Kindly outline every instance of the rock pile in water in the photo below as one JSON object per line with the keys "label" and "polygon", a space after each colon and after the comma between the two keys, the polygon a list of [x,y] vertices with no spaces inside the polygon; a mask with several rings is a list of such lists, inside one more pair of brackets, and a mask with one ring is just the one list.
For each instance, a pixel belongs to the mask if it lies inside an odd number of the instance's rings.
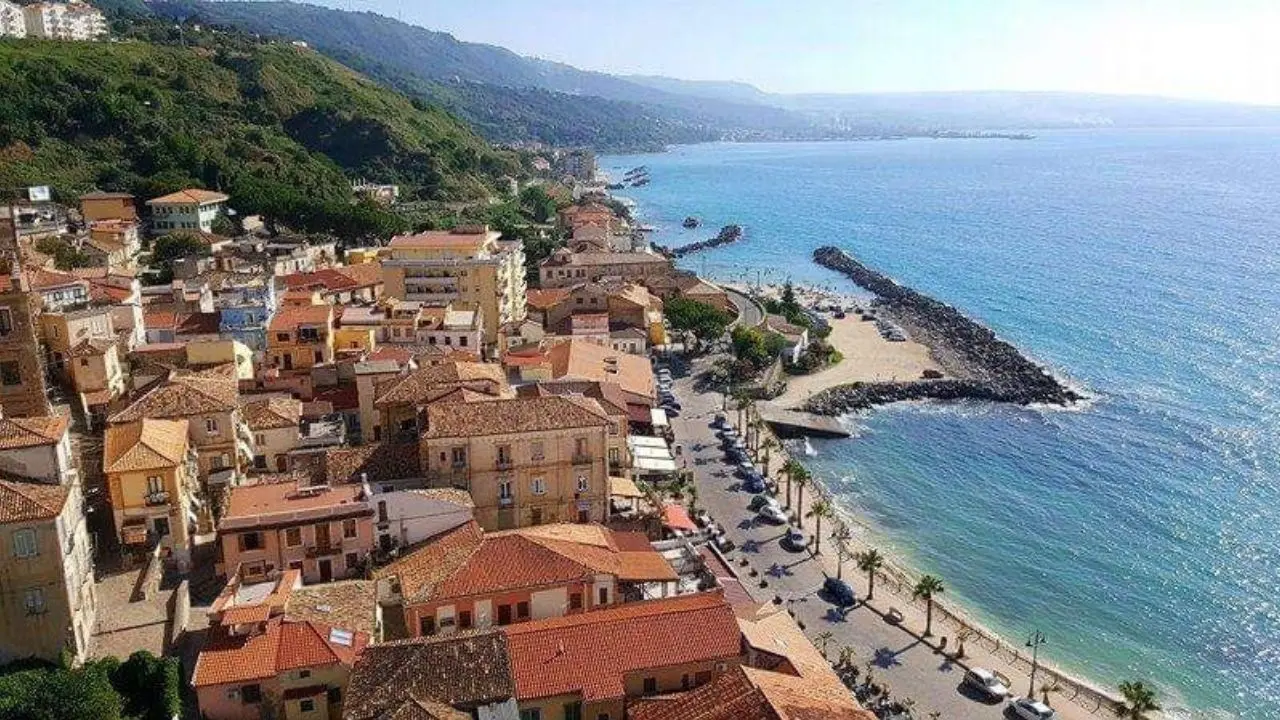
{"label": "rock pile in water", "polygon": [[827,246],[814,251],[815,262],[850,278],[856,284],[877,296],[877,304],[933,349],[935,353],[953,360],[951,370],[959,379],[923,380],[896,382],[856,383],[829,389],[817,394],[807,402],[806,409],[817,414],[836,414],[902,400],[931,399],[974,399],[1014,403],[1024,405],[1035,403],[1066,405],[1082,399],[1079,394],[1066,387],[1041,367],[1025,357],[1014,347],[952,307],[900,284],[862,264],[838,248]]}
{"label": "rock pile in water", "polygon": [[741,226],[735,224],[724,226],[714,238],[696,242],[676,248],[671,248],[660,246],[655,246],[662,254],[670,258],[679,258],[699,251],[711,249],[732,243],[740,240],[743,234]]}

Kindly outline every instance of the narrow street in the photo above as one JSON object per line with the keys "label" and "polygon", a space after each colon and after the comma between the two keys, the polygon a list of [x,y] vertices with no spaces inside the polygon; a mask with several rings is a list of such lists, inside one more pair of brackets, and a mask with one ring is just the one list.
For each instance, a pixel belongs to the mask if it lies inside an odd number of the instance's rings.
{"label": "narrow street", "polygon": [[[761,522],[747,507],[752,495],[739,488],[740,482],[726,461],[711,421],[722,407],[723,395],[713,392],[695,393],[693,376],[710,366],[711,359],[699,358],[691,368],[673,367],[674,391],[683,404],[682,415],[672,421],[677,443],[682,445],[698,484],[699,507],[706,510],[737,547],[727,557],[749,592],[762,603],[780,597],[821,650],[820,633],[831,632],[826,649],[828,657],[835,660],[844,646],[852,648],[863,678],[869,668],[877,684],[888,686],[893,696],[915,700],[915,717],[922,720],[939,711],[941,718],[995,719],[1007,716],[1004,703],[985,703],[960,684],[966,668],[935,651],[935,645],[942,636],[953,635],[956,629],[935,619],[935,636],[924,641],[908,628],[923,628],[923,611],[911,604],[909,595],[894,595],[895,588],[877,585],[873,604],[861,603],[843,616],[818,593],[825,578],[823,561],[833,570],[836,554],[829,525],[823,524],[822,557],[786,550],[779,542],[788,527]],[[1029,678],[998,657],[993,657],[975,639],[967,644],[967,661],[1010,676],[1015,694],[1026,694]],[[1072,720],[1110,716],[1106,711],[1094,715],[1080,705],[1052,696],[1059,718]],[[844,577],[862,600],[867,592],[867,580],[852,560],[845,560]],[[883,617],[891,607],[903,613],[904,621],[894,624]],[[806,536],[814,533],[813,519],[804,521]],[[771,463],[775,477],[781,462],[776,453]],[[726,412],[731,422],[736,422],[736,411]],[[785,506],[785,486],[777,497]],[[749,564],[744,568],[739,562],[745,557]],[[806,492],[806,506],[812,493]]]}

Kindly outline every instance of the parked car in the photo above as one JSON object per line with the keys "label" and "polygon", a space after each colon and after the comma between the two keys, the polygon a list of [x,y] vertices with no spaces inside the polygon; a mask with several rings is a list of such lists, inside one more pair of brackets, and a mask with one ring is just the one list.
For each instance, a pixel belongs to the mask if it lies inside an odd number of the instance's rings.
{"label": "parked car", "polygon": [[823,585],[823,589],[838,607],[849,607],[856,604],[856,595],[851,585],[841,579],[833,577],[827,577]]}
{"label": "parked car", "polygon": [[793,552],[797,552],[805,550],[808,544],[807,536],[797,528],[789,528],[785,536],[780,541],[780,545],[785,549]]}
{"label": "parked car", "polygon": [[751,499],[748,505],[748,510],[754,512],[758,511],[769,502],[772,501],[777,502],[772,498],[762,495],[757,495]]}
{"label": "parked car", "polygon": [[714,417],[712,425],[718,427],[728,428],[729,424],[725,413],[717,412]]}
{"label": "parked car", "polygon": [[963,683],[990,700],[1002,700],[1010,694],[1006,685],[990,670],[974,666],[964,676]]}
{"label": "parked car", "polygon": [[762,480],[757,476],[753,475],[753,476],[746,478],[742,485],[742,489],[749,493],[756,494],[763,493],[765,490],[765,486]]}
{"label": "parked car", "polygon": [[772,524],[779,525],[785,524],[790,521],[788,516],[776,499],[770,498],[768,502],[763,505],[758,512],[758,517],[763,520]]}
{"label": "parked car", "polygon": [[1028,697],[1020,697],[1012,699],[1010,707],[1015,716],[1024,720],[1053,720],[1057,717],[1055,711],[1044,703]]}
{"label": "parked car", "polygon": [[663,399],[662,406],[664,409],[669,408],[673,408],[677,410],[683,409],[681,403],[677,400],[673,398]]}
{"label": "parked car", "polygon": [[758,476],[754,464],[748,460],[744,460],[739,462],[736,468],[736,474],[744,478],[749,478]]}

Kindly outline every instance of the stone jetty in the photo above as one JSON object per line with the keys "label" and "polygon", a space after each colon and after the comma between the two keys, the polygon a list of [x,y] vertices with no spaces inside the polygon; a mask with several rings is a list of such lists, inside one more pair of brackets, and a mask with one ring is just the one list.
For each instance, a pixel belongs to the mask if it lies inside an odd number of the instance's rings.
{"label": "stone jetty", "polygon": [[954,377],[932,380],[925,379],[902,382],[857,383],[830,388],[815,395],[806,402],[805,409],[816,414],[836,414],[902,400],[935,399],[947,400],[968,399],[1014,403],[1022,405],[1037,403],[1067,405],[1082,399],[1080,395],[1061,383],[1043,368],[1023,356],[1017,349],[951,306],[924,295],[869,268],[838,248],[827,246],[814,251],[814,260],[822,266],[845,275],[862,288],[876,295],[876,312],[883,314],[906,329],[913,338],[929,347],[938,361]]}
{"label": "stone jetty", "polygon": [[736,242],[741,239],[743,232],[741,226],[734,224],[724,226],[715,237],[675,248],[657,246],[658,251],[670,258],[679,258],[697,252],[711,249]]}

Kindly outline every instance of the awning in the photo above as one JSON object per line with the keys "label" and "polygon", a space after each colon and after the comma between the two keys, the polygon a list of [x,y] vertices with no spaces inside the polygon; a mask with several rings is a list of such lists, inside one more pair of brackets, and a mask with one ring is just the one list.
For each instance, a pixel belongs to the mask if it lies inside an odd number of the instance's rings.
{"label": "awning", "polygon": [[614,497],[641,498],[644,494],[632,480],[625,477],[609,476],[610,495]]}
{"label": "awning", "polygon": [[665,527],[675,530],[694,532],[698,530],[696,525],[682,506],[674,504],[668,504],[664,507],[663,518],[663,523]]}
{"label": "awning", "polygon": [[644,473],[672,473],[677,471],[677,466],[674,460],[669,458],[637,457],[632,461],[633,468]]}
{"label": "awning", "polygon": [[651,424],[655,427],[666,427],[669,425],[667,416],[665,410],[658,408],[653,408],[650,410],[651,418]]}
{"label": "awning", "polygon": [[668,448],[668,444],[665,439],[658,437],[638,435],[630,435],[627,442],[634,447],[643,447]]}

